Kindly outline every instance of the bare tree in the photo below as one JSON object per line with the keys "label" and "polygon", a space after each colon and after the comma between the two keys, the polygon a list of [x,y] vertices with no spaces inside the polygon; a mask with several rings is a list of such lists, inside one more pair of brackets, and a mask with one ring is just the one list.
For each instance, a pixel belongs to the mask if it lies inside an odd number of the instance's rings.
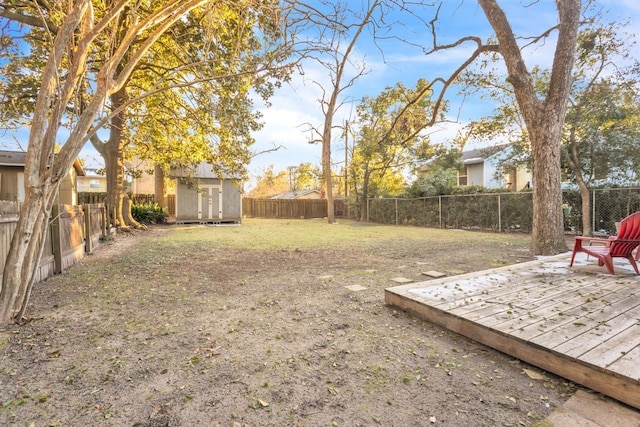
{"label": "bare tree", "polygon": [[310,41],[306,53],[307,59],[312,59],[328,72],[330,84],[319,81],[313,81],[321,90],[320,103],[324,120],[321,129],[309,124],[313,136],[310,142],[315,143],[320,142],[322,147],[322,159],[323,187],[327,201],[327,219],[330,224],[335,222],[332,169],[331,164],[331,145],[335,114],[345,101],[342,95],[361,77],[367,73],[366,63],[354,59],[354,50],[357,42],[368,27],[380,25],[374,15],[384,7],[382,0],[373,0],[361,11],[349,10],[349,2],[328,2],[323,4],[326,10],[320,10],[313,7],[298,10],[317,26],[319,32],[316,38]]}

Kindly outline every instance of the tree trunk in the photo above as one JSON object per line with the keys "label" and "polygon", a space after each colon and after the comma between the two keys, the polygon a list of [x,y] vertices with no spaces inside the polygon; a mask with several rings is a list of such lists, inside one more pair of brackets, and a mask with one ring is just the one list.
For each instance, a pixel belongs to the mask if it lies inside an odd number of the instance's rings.
{"label": "tree trunk", "polygon": [[2,286],[0,290],[0,323],[5,324],[13,320],[20,321],[25,309],[35,279],[35,275],[43,250],[52,201],[51,188],[44,191],[38,192],[27,192],[26,198],[21,207],[19,220],[12,239],[11,248],[7,257],[3,277]]}
{"label": "tree trunk", "polygon": [[570,140],[569,148],[566,152],[565,158],[575,176],[581,198],[582,228],[582,236],[592,236],[591,202],[591,197],[587,182],[585,182],[584,176],[580,166],[580,161],[577,149],[577,143],[573,135],[575,133],[572,129],[572,136]]}
{"label": "tree trunk", "polygon": [[[325,191],[325,195],[327,202],[327,220],[329,224],[335,223],[334,201],[333,194],[333,184],[331,162],[331,130],[333,117],[333,113],[326,113],[322,142],[322,164],[324,179]],[[332,112],[335,107],[335,101],[332,99],[333,104],[329,105]]]}
{"label": "tree trunk", "polygon": [[21,206],[19,219],[11,241],[11,246],[6,260],[2,283],[0,290],[0,321],[3,325],[13,320],[19,322],[24,315],[36,276],[36,272],[43,252],[52,207],[58,193],[61,175],[54,166],[42,169],[35,166],[39,163],[36,158],[40,154],[27,151],[25,170],[25,178],[28,190],[25,194],[25,199]]}
{"label": "tree trunk", "polygon": [[164,179],[165,177],[163,168],[157,163],[154,167],[154,194],[155,202],[164,209],[168,211],[168,204],[166,195],[166,191]]}
{"label": "tree trunk", "polygon": [[[124,128],[126,125],[126,109],[120,109],[120,112],[114,115],[110,123],[110,131],[109,138],[104,145],[104,149],[102,153],[104,158],[107,180],[107,195],[106,200],[108,216],[112,225],[118,227],[126,227],[145,228],[132,217],[130,204],[125,191],[124,158],[123,147],[125,143],[124,132]],[[110,95],[111,107],[117,110],[125,103],[127,98],[126,89],[124,88]]]}
{"label": "tree trunk", "polygon": [[126,225],[122,213],[122,195],[124,192],[124,165],[122,149],[120,145],[120,129],[114,127],[112,122],[109,139],[105,144],[104,157],[106,174],[107,188],[106,203],[109,221],[110,225],[116,227]]}
{"label": "tree trunk", "polygon": [[360,197],[360,221],[364,222],[366,219],[366,210],[368,195],[368,186],[370,178],[370,172],[367,163],[365,169],[363,176],[363,182],[362,191]]}
{"label": "tree trunk", "polygon": [[582,1],[578,0],[567,0],[556,2],[559,18],[558,35],[551,74],[548,94],[544,100],[539,99],[530,74],[523,59],[521,49],[504,12],[495,0],[478,0],[499,41],[499,51],[504,59],[509,74],[507,80],[513,86],[515,95],[530,137],[532,156],[533,202],[533,216],[531,248],[535,255],[550,255],[568,251],[564,236],[561,182],[561,137],[573,75],[573,68]]}
{"label": "tree trunk", "polygon": [[592,210],[591,201],[591,194],[587,186],[582,179],[578,179],[578,185],[581,198],[582,229],[582,236],[592,236],[593,231],[592,227],[591,208]]}
{"label": "tree trunk", "polygon": [[551,255],[567,251],[567,246],[564,237],[564,221],[562,207],[561,173],[560,158],[561,147],[560,140],[560,131],[562,127],[562,122],[544,129],[537,129],[538,132],[531,133],[533,196],[533,215],[531,248],[534,254],[543,255]]}

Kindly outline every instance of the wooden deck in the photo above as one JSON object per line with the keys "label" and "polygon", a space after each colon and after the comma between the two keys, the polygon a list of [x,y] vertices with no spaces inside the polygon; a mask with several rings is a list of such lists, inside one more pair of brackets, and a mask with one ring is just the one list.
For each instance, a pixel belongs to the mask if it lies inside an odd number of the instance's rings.
{"label": "wooden deck", "polygon": [[385,302],[438,325],[632,406],[640,410],[640,277],[634,275],[626,259],[615,263],[616,276],[608,275],[604,267],[598,267],[596,262],[578,254],[574,267],[568,268],[569,256],[552,257],[502,268],[393,287],[385,290]]}

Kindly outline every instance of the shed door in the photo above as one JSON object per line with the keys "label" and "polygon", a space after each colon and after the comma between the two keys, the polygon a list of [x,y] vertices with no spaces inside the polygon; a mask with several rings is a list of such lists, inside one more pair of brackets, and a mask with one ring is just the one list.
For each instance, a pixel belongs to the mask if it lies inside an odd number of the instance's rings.
{"label": "shed door", "polygon": [[222,219],[222,212],[221,208],[222,204],[221,199],[222,197],[221,186],[199,185],[198,212],[198,219],[205,220]]}

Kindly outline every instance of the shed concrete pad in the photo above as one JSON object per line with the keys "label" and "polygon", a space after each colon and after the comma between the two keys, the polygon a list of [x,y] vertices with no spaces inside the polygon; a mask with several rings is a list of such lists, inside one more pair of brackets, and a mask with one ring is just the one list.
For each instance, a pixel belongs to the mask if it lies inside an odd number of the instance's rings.
{"label": "shed concrete pad", "polygon": [[546,420],[554,427],[573,427],[577,426],[592,427],[607,427],[611,426],[624,427],[636,427],[640,426],[640,412],[634,410],[617,402],[607,398],[580,390],[576,394],[569,399],[563,406],[556,408]]}
{"label": "shed concrete pad", "polygon": [[394,282],[403,284],[405,283],[409,283],[413,282],[413,280],[403,277],[394,277],[396,278],[392,278],[391,281],[395,281]]}
{"label": "shed concrete pad", "polygon": [[422,272],[422,275],[434,278],[439,278],[444,277],[447,275],[445,273],[437,271],[431,270],[430,271]]}
{"label": "shed concrete pad", "polygon": [[361,285],[350,285],[344,287],[352,291],[360,291],[368,289],[368,288]]}

